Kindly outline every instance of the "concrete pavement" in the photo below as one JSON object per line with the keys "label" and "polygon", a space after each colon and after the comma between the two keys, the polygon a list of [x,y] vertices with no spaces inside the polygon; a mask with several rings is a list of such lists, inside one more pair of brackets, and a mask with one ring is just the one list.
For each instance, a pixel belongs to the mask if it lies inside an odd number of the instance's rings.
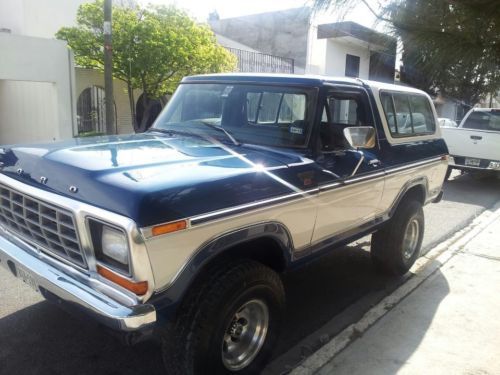
{"label": "concrete pavement", "polygon": [[[296,374],[374,375],[381,374],[450,374],[485,375],[500,374],[500,204],[495,209],[482,215],[462,237],[438,247],[436,259],[431,256],[417,265],[417,274],[391,296],[366,314],[358,324],[348,328],[310,357],[291,373]],[[405,285],[414,282],[414,288]]]}

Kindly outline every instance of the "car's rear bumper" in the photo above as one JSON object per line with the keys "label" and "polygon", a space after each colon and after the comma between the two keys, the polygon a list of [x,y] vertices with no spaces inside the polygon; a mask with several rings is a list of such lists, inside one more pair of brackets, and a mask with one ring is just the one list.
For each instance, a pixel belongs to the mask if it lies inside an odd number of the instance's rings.
{"label": "car's rear bumper", "polygon": [[4,267],[14,275],[23,279],[29,279],[29,284],[39,290],[42,295],[48,299],[55,300],[70,310],[82,312],[108,327],[118,331],[131,332],[145,329],[155,323],[157,318],[154,306],[147,304],[128,306],[113,299],[107,295],[91,287],[70,272],[66,272],[46,261],[43,254],[38,254],[26,244],[9,233],[0,228],[0,265]]}
{"label": "car's rear bumper", "polygon": [[[461,156],[451,156],[449,162],[449,167],[451,168],[463,170],[494,171],[500,171],[500,161],[496,160],[485,159],[469,158]],[[471,165],[466,163],[468,159],[476,160],[479,162],[478,165]]]}

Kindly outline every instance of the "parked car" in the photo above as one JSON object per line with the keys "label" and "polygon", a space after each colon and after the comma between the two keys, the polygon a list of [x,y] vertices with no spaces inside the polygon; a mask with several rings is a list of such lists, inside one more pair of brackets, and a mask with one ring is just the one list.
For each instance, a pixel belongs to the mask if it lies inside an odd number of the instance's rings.
{"label": "parked car", "polygon": [[438,122],[440,127],[456,127],[458,126],[457,122],[448,118],[438,118]]}
{"label": "parked car", "polygon": [[443,136],[448,146],[451,155],[449,168],[446,177],[448,178],[453,169],[457,169],[470,172],[492,172],[500,174],[500,109],[488,108],[472,108],[466,115],[457,128],[442,128]]}
{"label": "parked car", "polygon": [[171,374],[256,374],[265,364],[276,342],[285,307],[285,293],[280,274],[373,232],[371,254],[376,267],[397,276],[406,273],[418,257],[424,232],[424,204],[441,200],[448,150],[437,125],[437,118],[430,96],[416,89],[356,79],[279,75],[222,74],[185,77],[170,102],[146,134],[75,139],[57,143],[3,147],[0,157],[0,264],[52,301],[71,310],[86,313],[104,325],[121,332],[130,343],[156,335],[162,339],[164,363]]}

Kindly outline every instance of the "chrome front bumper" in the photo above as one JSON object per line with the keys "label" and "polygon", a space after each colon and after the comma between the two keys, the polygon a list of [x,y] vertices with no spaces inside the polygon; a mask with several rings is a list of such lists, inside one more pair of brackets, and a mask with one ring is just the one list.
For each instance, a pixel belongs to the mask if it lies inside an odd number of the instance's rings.
{"label": "chrome front bumper", "polygon": [[140,330],[151,325],[156,322],[156,311],[153,305],[145,304],[130,306],[120,303],[85,283],[81,276],[73,275],[69,272],[65,272],[51,263],[49,259],[44,259],[44,254],[38,254],[26,244],[9,233],[0,228],[0,265],[8,270],[15,276],[23,275],[29,277],[31,286],[37,288],[45,298],[55,300],[71,310],[81,311],[108,327],[116,330],[128,332]]}

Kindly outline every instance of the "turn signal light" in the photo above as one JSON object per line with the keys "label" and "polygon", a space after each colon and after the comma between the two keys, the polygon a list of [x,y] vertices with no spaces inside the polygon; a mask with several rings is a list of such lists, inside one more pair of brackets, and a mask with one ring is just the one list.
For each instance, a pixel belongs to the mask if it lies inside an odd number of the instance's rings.
{"label": "turn signal light", "polygon": [[115,283],[116,284],[121,286],[128,290],[129,290],[138,295],[143,295],[147,293],[148,289],[148,281],[134,282],[129,280],[121,276],[116,273],[101,266],[97,265],[97,270],[100,275],[105,278]]}
{"label": "turn signal light", "polygon": [[187,227],[187,222],[186,220],[182,220],[180,221],[158,225],[153,227],[152,230],[152,236],[156,236],[173,232],[186,229]]}

